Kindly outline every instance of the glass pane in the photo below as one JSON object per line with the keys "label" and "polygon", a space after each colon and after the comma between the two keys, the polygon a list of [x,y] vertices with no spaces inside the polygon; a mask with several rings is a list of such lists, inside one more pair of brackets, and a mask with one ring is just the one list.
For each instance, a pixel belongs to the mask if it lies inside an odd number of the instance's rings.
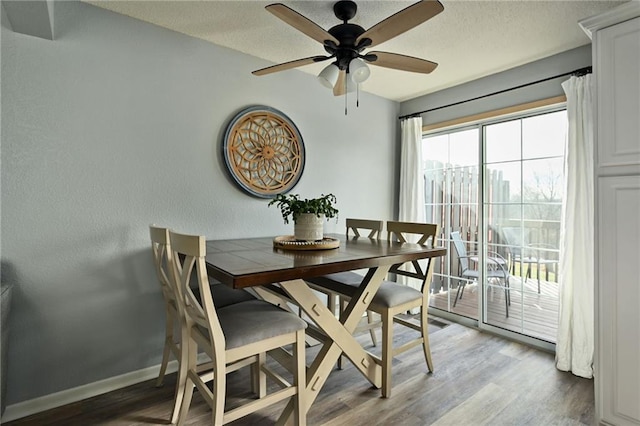
{"label": "glass pane", "polygon": [[[445,246],[451,247],[449,229],[463,230],[477,241],[477,234],[479,227],[478,207],[479,193],[479,130],[476,128],[423,139],[423,149],[425,189],[425,207],[426,219],[440,224],[443,234],[440,240]],[[450,249],[446,257],[438,259],[438,263],[434,267],[434,273],[431,289],[430,306],[449,312],[455,312],[474,319],[478,317],[478,299],[472,288],[477,285],[474,279],[462,278],[459,257]]]}
{"label": "glass pane", "polygon": [[430,170],[426,169],[424,173],[424,179],[425,201],[427,203],[444,203],[444,198],[446,183],[446,172],[441,169]]}
{"label": "glass pane", "polygon": [[522,166],[523,192],[523,202],[562,202],[564,191],[564,162],[563,158],[551,158],[549,159],[533,160],[523,161]]}
{"label": "glass pane", "polygon": [[523,159],[564,155],[568,124],[566,110],[545,114],[527,118],[522,120]]}
{"label": "glass pane", "polygon": [[[449,286],[447,290],[447,298],[449,311],[469,318],[478,319],[478,297],[479,297],[477,280],[478,262],[477,255],[473,261],[469,256],[474,255],[477,251],[477,238],[478,234],[472,230],[470,226],[466,224],[460,226],[463,230],[459,227],[454,228],[454,232],[451,233],[450,238],[448,255],[450,266]],[[444,295],[441,293],[436,295],[435,299],[443,299]],[[457,217],[454,213],[452,215],[453,220]]]}
{"label": "glass pane", "polygon": [[477,203],[479,199],[479,170],[477,166],[473,167],[463,167],[450,170],[451,183],[450,187],[451,197],[451,203]]}
{"label": "glass pane", "polygon": [[519,119],[507,122],[486,126],[485,131],[485,141],[486,163],[492,163],[506,161],[520,160],[521,156],[521,123]]}
{"label": "glass pane", "polygon": [[438,224],[443,223],[445,208],[445,206],[441,204],[426,204],[425,209],[425,221],[429,223],[434,223]]}
{"label": "glass pane", "polygon": [[489,207],[493,209],[488,212],[488,234],[487,236],[488,250],[497,253],[509,262],[512,258],[513,246],[513,241],[505,235],[504,229],[513,229],[512,224],[516,221],[511,221],[506,218],[520,216],[521,205],[494,205]]}
{"label": "glass pane", "polygon": [[558,287],[556,283],[553,290],[548,296],[543,294],[542,295],[534,294],[524,298],[524,308],[523,329],[521,333],[550,342],[555,342],[557,337],[559,299],[558,294]]}
{"label": "glass pane", "polygon": [[[449,134],[444,134],[442,135],[431,136],[423,138],[423,150],[422,148],[423,160],[425,162],[430,160],[442,164],[447,164],[449,159]],[[434,164],[425,165],[425,171],[434,168]],[[442,168],[440,166],[435,168]]]}
{"label": "glass pane", "polygon": [[509,304],[508,301],[509,301],[508,297],[512,297],[513,291],[507,291],[504,280],[490,279],[484,288],[485,290],[485,317],[496,325],[495,322],[506,318],[507,309],[509,309],[509,316],[512,316],[512,307],[513,303]]}
{"label": "glass pane", "polygon": [[560,203],[552,204],[544,204],[539,203],[535,204],[528,204],[524,205],[523,219],[529,228],[536,228],[538,233],[542,230],[547,229],[555,229],[559,231],[562,207]]}
{"label": "glass pane", "polygon": [[[484,207],[487,229],[485,240],[487,278],[483,290],[485,311],[482,316],[488,324],[553,342],[557,328],[557,290],[561,207],[564,194],[564,149],[567,125],[565,110],[516,120],[486,127],[485,199],[488,203]],[[504,263],[508,278],[508,288],[504,278],[489,275],[491,267],[498,263],[490,255]],[[515,142],[522,136],[522,156]]]}
{"label": "glass pane", "polygon": [[526,269],[529,261],[526,249],[529,245],[530,241],[530,230],[524,227],[522,222],[518,220],[502,220],[503,225],[499,229],[499,236],[502,243],[505,256],[508,260],[509,268],[509,272],[511,276],[510,283],[511,288],[515,290],[522,289],[522,279],[525,275]]}
{"label": "glass pane", "polygon": [[486,201],[489,203],[506,203],[521,202],[521,162],[511,162],[488,165],[485,172],[486,190]]}
{"label": "glass pane", "polygon": [[477,129],[469,129],[471,130],[462,131],[451,134],[450,141],[450,163],[456,167],[467,166],[477,166],[479,162],[478,157],[479,150],[478,145],[479,141]]}
{"label": "glass pane", "polygon": [[490,230],[493,229],[498,231],[504,227],[509,227],[520,226],[522,215],[523,206],[519,203],[508,203],[504,204],[488,204],[487,219],[488,225]]}

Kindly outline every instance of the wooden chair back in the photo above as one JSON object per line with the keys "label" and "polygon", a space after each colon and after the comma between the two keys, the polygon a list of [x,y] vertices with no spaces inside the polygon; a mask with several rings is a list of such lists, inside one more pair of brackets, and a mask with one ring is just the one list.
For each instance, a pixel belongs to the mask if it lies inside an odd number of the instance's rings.
{"label": "wooden chair back", "polygon": [[175,304],[177,295],[171,277],[171,269],[172,255],[169,238],[169,231],[167,228],[157,227],[151,224],[150,229],[150,237],[152,245],[152,251],[156,272],[165,302]]}
{"label": "wooden chair back", "polygon": [[[387,226],[388,240],[404,243],[409,243],[413,239],[417,239],[416,244],[427,245],[430,240],[431,247],[435,246],[437,236],[439,232],[439,225],[435,224],[409,222],[391,221],[387,221]],[[404,276],[421,280],[424,293],[424,286],[430,281],[432,273],[432,260],[427,261],[426,267],[422,266],[418,260],[410,262],[413,266],[413,270],[407,267],[401,268],[402,265],[394,265],[389,271]]]}
{"label": "wooden chair back", "polygon": [[436,224],[394,221],[387,221],[387,228],[388,238],[390,241],[407,242],[412,242],[407,239],[408,235],[414,235],[420,237],[416,243],[422,245],[426,245],[429,239],[431,239],[431,245],[435,247],[435,240],[438,234],[439,226]]}
{"label": "wooden chair back", "polygon": [[[153,258],[157,276],[161,289],[164,301],[165,313],[165,341],[162,359],[158,376],[156,383],[158,387],[162,385],[164,380],[169,361],[170,354],[172,353],[178,361],[181,359],[181,348],[178,339],[175,338],[174,333],[176,326],[181,322],[181,313],[178,292],[173,277],[173,255],[170,244],[169,229],[152,225],[149,228]],[[175,399],[174,402],[174,408],[171,419],[171,423],[176,422],[179,406]]]}
{"label": "wooden chair back", "polygon": [[[181,305],[186,324],[189,329],[198,325],[208,329],[210,336],[204,336],[210,338],[213,348],[214,356],[219,360],[225,360],[225,338],[214,306],[205,263],[206,247],[204,236],[181,234],[169,231],[171,248],[173,253],[173,266],[174,278],[181,300]],[[193,280],[197,281],[201,296],[199,300],[195,295],[190,285]]]}
{"label": "wooden chair back", "polygon": [[379,239],[383,228],[383,221],[362,219],[346,218],[346,235],[348,238],[350,230],[356,238],[361,236],[359,231],[364,230],[369,232],[367,237],[371,239]]}

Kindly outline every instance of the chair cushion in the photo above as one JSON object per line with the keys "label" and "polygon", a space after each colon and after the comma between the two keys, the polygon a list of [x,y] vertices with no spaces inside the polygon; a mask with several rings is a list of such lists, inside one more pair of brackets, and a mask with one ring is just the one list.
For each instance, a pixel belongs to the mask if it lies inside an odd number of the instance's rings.
{"label": "chair cushion", "polygon": [[[235,289],[223,284],[218,281],[212,280],[210,278],[210,285],[214,306],[218,309],[234,304],[247,301],[258,300],[252,294],[242,289]],[[192,291],[197,300],[201,302],[200,289],[196,286],[191,286]]]}
{"label": "chair cushion", "polygon": [[[372,305],[390,308],[404,304],[412,301],[422,299],[422,294],[420,291],[410,287],[384,280],[372,301]],[[333,291],[339,290],[340,285],[352,287],[358,287],[364,278],[363,276],[354,272],[340,272],[312,279],[309,281],[321,287],[329,281],[333,283],[326,286]],[[344,295],[352,295],[353,289],[344,289]]]}
{"label": "chair cushion", "polygon": [[412,301],[417,301],[422,299],[422,293],[418,290],[408,286],[387,281],[383,281],[382,285],[372,300],[372,305],[381,306],[387,308],[392,308],[396,306],[399,306]]}
{"label": "chair cushion", "polygon": [[256,300],[254,296],[248,292],[242,289],[235,289],[218,282],[211,282],[210,284],[214,306],[218,309],[238,303],[249,301]]}
{"label": "chair cushion", "polygon": [[216,310],[226,341],[226,350],[246,345],[270,338],[302,330],[307,327],[307,323],[295,315],[267,302],[256,300],[237,303]]}

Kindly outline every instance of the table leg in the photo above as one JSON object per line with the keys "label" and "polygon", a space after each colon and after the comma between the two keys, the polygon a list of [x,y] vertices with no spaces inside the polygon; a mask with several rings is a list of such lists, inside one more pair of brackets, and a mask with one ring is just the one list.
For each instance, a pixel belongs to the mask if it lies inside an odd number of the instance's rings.
{"label": "table leg", "polygon": [[[381,388],[381,368],[376,359],[363,349],[352,334],[386,275],[391,265],[370,269],[363,281],[351,299],[339,321],[303,280],[282,281],[280,285],[289,295],[331,340],[326,342],[309,368],[307,376],[306,398],[308,404],[307,411],[315,399],[340,355],[344,352],[369,381],[377,388]],[[293,410],[293,405],[290,401],[277,424],[286,424]]]}

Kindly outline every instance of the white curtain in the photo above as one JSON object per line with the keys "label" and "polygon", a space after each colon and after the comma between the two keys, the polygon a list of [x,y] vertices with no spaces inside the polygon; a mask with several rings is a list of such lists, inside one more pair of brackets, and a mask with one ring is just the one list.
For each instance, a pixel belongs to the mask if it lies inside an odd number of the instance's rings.
{"label": "white curtain", "polygon": [[[406,119],[401,122],[401,154],[399,200],[399,221],[414,222],[424,222],[425,218],[424,181],[422,167],[422,117],[414,117]],[[413,287],[419,289],[421,284],[418,280],[402,276],[398,276],[399,282],[404,283]]]}
{"label": "white curtain", "polygon": [[560,295],[559,324],[556,348],[556,365],[559,370],[570,371],[576,375],[587,378],[593,378],[594,331],[594,212],[594,139],[593,128],[592,83],[591,74],[580,77],[573,77],[562,84],[567,98],[567,109],[569,124],[565,168],[565,192],[561,227],[560,270]]}

